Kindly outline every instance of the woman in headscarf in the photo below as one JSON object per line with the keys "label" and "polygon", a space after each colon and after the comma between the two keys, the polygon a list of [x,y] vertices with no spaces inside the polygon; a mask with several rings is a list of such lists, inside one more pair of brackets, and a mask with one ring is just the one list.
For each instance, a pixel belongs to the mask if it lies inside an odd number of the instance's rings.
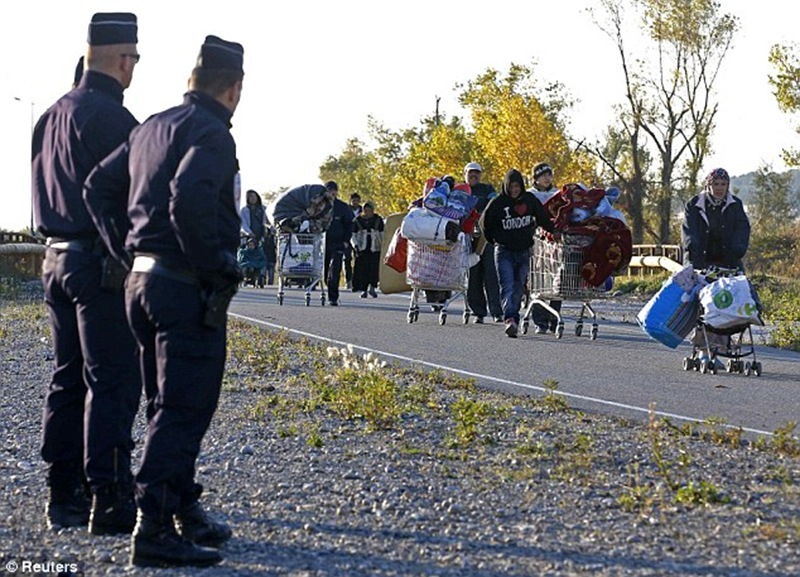
{"label": "woman in headscarf", "polygon": [[713,266],[743,270],[743,258],[749,246],[750,232],[750,225],[741,200],[730,192],[730,177],[724,169],[718,168],[711,171],[707,177],[705,189],[686,203],[682,227],[683,264],[691,263],[695,269],[704,269]]}

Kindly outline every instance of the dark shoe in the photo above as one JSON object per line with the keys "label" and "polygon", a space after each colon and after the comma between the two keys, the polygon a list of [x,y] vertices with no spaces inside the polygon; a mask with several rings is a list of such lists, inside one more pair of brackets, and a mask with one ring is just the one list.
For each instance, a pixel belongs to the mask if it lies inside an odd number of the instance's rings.
{"label": "dark shoe", "polygon": [[500,323],[504,322],[504,320],[502,316],[495,316],[494,318],[494,322],[496,323]]}
{"label": "dark shoe", "polygon": [[211,547],[217,547],[232,537],[232,531],[226,524],[212,521],[206,514],[199,502],[195,502],[194,504],[179,511],[175,516],[175,525],[180,535],[196,544]]}
{"label": "dark shoe", "polygon": [[136,524],[136,508],[133,496],[132,487],[121,487],[116,485],[106,486],[96,490],[93,497],[91,513],[89,523],[89,533],[97,535],[131,534]]}
{"label": "dark shoe", "polygon": [[336,307],[334,306],[339,306],[338,300],[330,300],[330,306]]}
{"label": "dark shoe", "polygon": [[545,325],[537,325],[535,330],[535,334],[546,334],[548,331],[548,327]]}
{"label": "dark shoe", "polygon": [[146,567],[195,566],[204,567],[213,565],[222,561],[222,556],[216,549],[200,546],[194,543],[178,534],[172,522],[162,523],[144,516],[140,511],[132,537],[131,554],[130,561],[132,565]]}
{"label": "dark shoe", "polygon": [[484,324],[484,320],[483,316],[475,316],[473,319],[473,324]]}
{"label": "dark shoe", "polygon": [[366,290],[361,293],[360,298],[367,298],[368,294],[368,292]]}
{"label": "dark shoe", "polygon": [[558,323],[554,321],[555,322],[551,322],[549,326],[549,329],[551,333],[555,333],[557,329]]}
{"label": "dark shoe", "polygon": [[373,287],[369,289],[369,293],[371,297],[376,298],[378,296],[376,291],[374,287]]}
{"label": "dark shoe", "polygon": [[518,333],[518,329],[517,324],[513,319],[506,320],[505,333],[509,338],[517,338]]}
{"label": "dark shoe", "polygon": [[50,499],[45,508],[45,516],[48,529],[57,531],[63,528],[85,526],[89,523],[90,502],[81,486],[71,491],[65,492],[51,489]]}

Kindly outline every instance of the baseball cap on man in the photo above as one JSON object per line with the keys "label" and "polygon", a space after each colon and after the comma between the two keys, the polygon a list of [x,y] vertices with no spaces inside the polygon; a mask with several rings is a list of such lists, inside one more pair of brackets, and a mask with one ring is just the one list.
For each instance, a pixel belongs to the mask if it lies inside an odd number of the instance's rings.
{"label": "baseball cap on man", "polygon": [[476,162],[469,162],[464,168],[464,175],[466,175],[471,171],[473,171],[482,172],[482,168],[480,164]]}

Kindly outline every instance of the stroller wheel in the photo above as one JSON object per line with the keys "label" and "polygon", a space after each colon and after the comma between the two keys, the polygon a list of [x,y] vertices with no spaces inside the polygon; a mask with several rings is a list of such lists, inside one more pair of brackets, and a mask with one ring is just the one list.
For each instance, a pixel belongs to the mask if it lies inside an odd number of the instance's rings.
{"label": "stroller wheel", "polygon": [[762,372],[762,366],[760,362],[757,361],[752,363],[752,369],[755,376],[761,376]]}
{"label": "stroller wheel", "polygon": [[752,367],[750,362],[749,361],[744,363],[744,374],[745,376],[749,376],[751,375]]}
{"label": "stroller wheel", "polygon": [[694,369],[694,361],[692,358],[688,357],[684,357],[682,365],[683,370],[686,371],[690,371]]}

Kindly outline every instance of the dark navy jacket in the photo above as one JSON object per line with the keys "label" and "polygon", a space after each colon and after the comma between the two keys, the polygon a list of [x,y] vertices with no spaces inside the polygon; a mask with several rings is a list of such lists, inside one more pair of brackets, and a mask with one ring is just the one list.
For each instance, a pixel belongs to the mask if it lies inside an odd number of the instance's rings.
{"label": "dark navy jacket", "polygon": [[236,209],[234,185],[238,171],[235,142],[230,132],[231,112],[213,98],[201,92],[191,91],[186,94],[182,104],[152,116],[131,133],[128,143],[121,146],[103,161],[87,182],[87,195],[108,196],[112,190],[124,185],[126,173],[130,175],[130,190],[128,212],[131,227],[125,242],[127,252],[158,256],[169,266],[192,271],[203,277],[211,278],[235,267],[239,239],[240,217]]}
{"label": "dark navy jacket", "polygon": [[750,232],[750,224],[741,201],[729,192],[722,207],[718,209],[711,209],[707,202],[707,192],[695,196],[686,204],[682,226],[683,259],[685,264],[691,263],[696,269],[704,269],[711,265],[715,265],[730,268],[743,268],[742,260],[749,246]]}
{"label": "dark navy jacket", "polygon": [[352,235],[354,214],[351,207],[338,198],[334,200],[332,218],[331,222],[326,232],[325,241],[327,251],[335,250],[344,252],[346,244],[349,244]]}
{"label": "dark navy jacket", "polygon": [[97,238],[97,232],[83,201],[82,188],[86,177],[95,166],[125,140],[138,122],[123,105],[123,87],[111,76],[88,70],[83,76],[79,86],[66,94],[45,112],[36,124],[32,139],[32,203],[37,230],[46,236],[68,239]]}

